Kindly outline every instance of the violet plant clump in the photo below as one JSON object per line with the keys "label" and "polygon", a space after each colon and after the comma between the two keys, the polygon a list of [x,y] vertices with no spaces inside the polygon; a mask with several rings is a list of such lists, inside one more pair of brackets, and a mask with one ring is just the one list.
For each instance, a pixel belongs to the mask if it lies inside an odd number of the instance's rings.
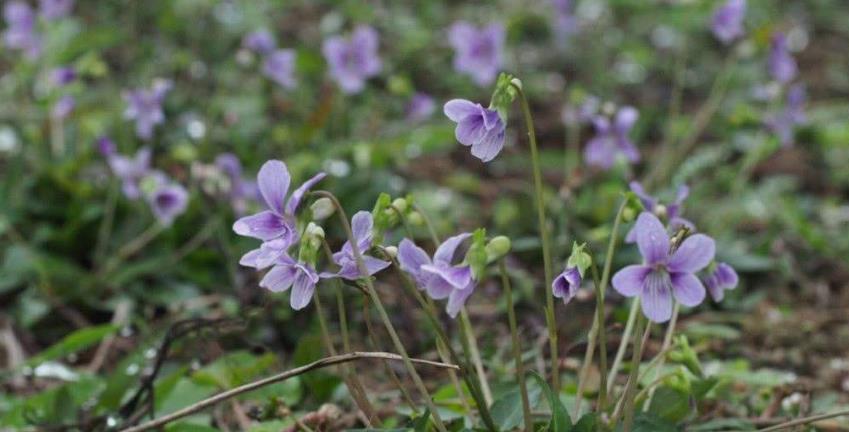
{"label": "violet plant clump", "polygon": [[123,96],[127,106],[124,112],[125,118],[135,121],[136,125],[136,135],[143,140],[148,141],[153,137],[154,128],[165,121],[165,115],[162,106],[165,97],[172,87],[172,83],[167,80],[159,79],[154,81],[150,88],[140,88],[127,91]]}

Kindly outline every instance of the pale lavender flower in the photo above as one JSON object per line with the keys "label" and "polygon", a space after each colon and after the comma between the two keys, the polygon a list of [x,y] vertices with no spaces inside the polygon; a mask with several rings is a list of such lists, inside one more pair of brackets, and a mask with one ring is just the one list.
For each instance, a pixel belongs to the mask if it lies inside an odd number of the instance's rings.
{"label": "pale lavender flower", "polygon": [[432,260],[426,252],[414,244],[411,240],[403,239],[398,248],[398,258],[401,269],[410,274],[420,289],[425,290],[430,297],[436,300],[448,298],[446,312],[454,319],[476,286],[473,274],[469,265],[452,263],[457,247],[472,234],[464,233],[447,239],[437,248]]}
{"label": "pale lavender flower", "polygon": [[436,104],[432,96],[417,91],[412,97],[406,107],[406,116],[409,121],[414,122],[420,122],[429,119],[432,115],[436,108]]}
{"label": "pale lavender flower", "polygon": [[51,115],[54,119],[58,119],[62,120],[66,118],[71,114],[74,109],[76,105],[76,101],[74,97],[70,95],[65,95],[60,98],[56,102],[53,106],[51,111]]}
{"label": "pale lavender flower", "polygon": [[563,123],[569,125],[577,125],[590,122],[596,117],[601,106],[601,100],[597,97],[590,95],[585,97],[581,103],[577,107],[571,104],[565,105],[562,111],[561,116]]}
{"label": "pale lavender flower", "polygon": [[157,180],[158,185],[154,189],[147,197],[148,202],[152,212],[161,225],[166,226],[170,226],[173,222],[175,218],[185,212],[188,202],[188,193],[185,188],[181,185],[166,179]]}
{"label": "pale lavender flower", "polygon": [[125,118],[136,121],[136,133],[138,137],[144,140],[148,140],[152,138],[153,132],[155,126],[164,122],[165,118],[162,108],[162,104],[165,96],[171,87],[170,82],[163,80],[157,80],[150,89],[137,89],[125,92],[123,96],[127,104],[124,114]]}
{"label": "pale lavender flower", "polygon": [[31,60],[37,58],[41,53],[42,43],[40,35],[35,30],[36,21],[35,14],[31,7],[26,3],[22,1],[11,1],[6,3],[3,9],[4,18],[8,27],[3,34],[3,39],[6,46],[11,49],[23,51],[25,56]]}
{"label": "pale lavender flower", "polygon": [[353,234],[357,247],[367,271],[367,275],[362,275],[358,268],[357,261],[350,242],[346,242],[342,247],[340,251],[333,254],[333,260],[340,268],[337,273],[322,273],[320,277],[329,278],[337,277],[349,280],[354,280],[373,275],[389,266],[390,262],[379,259],[366,254],[368,250],[372,247],[373,218],[371,213],[366,211],[360,211],[353,216],[351,224]]}
{"label": "pale lavender flower", "polygon": [[777,114],[769,116],[766,120],[766,127],[778,137],[783,147],[788,147],[793,144],[794,134],[794,130],[797,125],[804,124],[807,120],[804,110],[804,106],[807,99],[805,87],[801,84],[791,86],[788,90],[786,103],[783,110]]}
{"label": "pale lavender flower", "polygon": [[786,36],[782,32],[777,32],[772,36],[768,61],[768,69],[771,76],[780,83],[785,84],[793,80],[796,76],[798,72],[798,67],[796,61],[790,53],[787,44]]}
{"label": "pale lavender flower", "polygon": [[480,105],[467,100],[459,99],[454,99],[447,102],[444,107],[444,113],[448,118],[457,123],[455,131],[456,138],[462,145],[471,146],[471,154],[484,162],[491,161],[502,150],[505,140],[505,124],[496,110],[486,109]]}
{"label": "pale lavender flower", "polygon": [[723,262],[719,262],[708,274],[701,276],[702,281],[715,302],[719,302],[723,300],[726,290],[731,290],[735,289],[739,282],[739,278],[735,270],[729,265]]}
{"label": "pale lavender flower", "polygon": [[480,29],[465,21],[458,21],[453,24],[449,30],[449,41],[455,52],[453,64],[455,70],[470,75],[477,85],[484,86],[491,84],[495,79],[502,66],[502,54],[505,36],[504,27],[499,23],[492,23]]}
{"label": "pale lavender flower", "polygon": [[110,137],[106,136],[100,136],[96,141],[96,148],[98,152],[102,156],[106,158],[113,157],[116,153],[116,146]]}
{"label": "pale lavender flower", "polygon": [[595,127],[596,133],[595,137],[588,142],[584,153],[585,161],[590,165],[596,166],[606,170],[611,168],[615,162],[617,155],[622,154],[629,163],[637,163],[640,159],[640,154],[628,135],[636,122],[639,114],[635,108],[626,106],[619,109],[612,123],[607,117],[596,116],[593,122]]}
{"label": "pale lavender flower", "polygon": [[378,33],[371,27],[362,25],[357,27],[348,40],[340,36],[336,36],[326,39],[322,46],[322,52],[329,66],[331,76],[345,93],[353,94],[360,92],[363,88],[367,79],[378,74],[382,68],[382,63],[378,55]]}
{"label": "pale lavender flower", "polygon": [[247,207],[249,201],[255,201],[259,199],[259,192],[256,182],[246,179],[242,175],[242,166],[238,158],[233,153],[222,153],[217,156],[215,160],[215,164],[228,178],[230,185],[229,196],[231,205],[236,213],[240,215],[244,213]]}
{"label": "pale lavender flower", "polygon": [[558,42],[562,43],[567,38],[573,34],[577,33],[579,29],[578,25],[578,21],[573,11],[573,4],[572,0],[552,0],[551,2],[554,8],[554,21],[555,33],[558,38]]}
{"label": "pale lavender flower", "polygon": [[746,11],[746,0],[727,0],[724,4],[717,8],[713,15],[711,22],[711,29],[715,37],[725,44],[727,44],[740,37],[744,34],[744,29],[743,24]]}
{"label": "pale lavender flower", "polygon": [[74,0],[40,0],[40,15],[46,20],[50,21],[65,17],[69,14],[74,4]]}
{"label": "pale lavender flower", "polygon": [[266,55],[271,53],[276,47],[276,43],[272,34],[267,29],[258,29],[244,36],[242,43],[242,46],[249,50],[253,51],[259,54]]}
{"label": "pale lavender flower", "polygon": [[49,78],[50,84],[55,87],[59,87],[67,85],[74,81],[77,77],[76,70],[72,67],[68,66],[64,66],[53,69],[50,73]]}
{"label": "pale lavender flower", "polygon": [[690,307],[697,306],[705,299],[705,287],[695,274],[707,266],[713,259],[715,252],[715,241],[704,234],[696,234],[686,238],[676,250],[670,253],[670,240],[665,228],[658,218],[649,212],[642,212],[637,220],[636,227],[637,244],[645,262],[640,265],[630,265],[617,272],[612,279],[612,285],[622,295],[628,297],[639,296],[644,315],[652,321],[659,323],[669,320],[672,314],[673,297],[682,305]]}
{"label": "pale lavender flower", "polygon": [[[667,220],[669,230],[674,232],[683,227],[694,230],[695,226],[692,222],[682,217],[683,207],[683,203],[689,195],[689,188],[685,185],[681,185],[678,189],[676,195],[675,200],[668,204],[664,204],[657,198],[648,194],[639,182],[633,181],[629,184],[631,190],[638,196],[646,211],[650,212],[657,216]],[[628,233],[625,240],[628,244],[636,241],[636,227],[633,227]]]}
{"label": "pale lavender flower", "polygon": [[297,261],[292,258],[288,254],[284,253],[275,260],[273,268],[268,271],[259,284],[262,287],[268,289],[273,292],[284,292],[292,288],[290,299],[290,306],[296,310],[300,310],[306,307],[311,301],[313,297],[316,285],[319,280],[319,276],[316,271],[310,264]]}
{"label": "pale lavender flower", "polygon": [[262,68],[262,73],[274,82],[287,89],[293,89],[296,85],[296,81],[294,76],[295,68],[295,51],[291,49],[280,49],[268,54],[263,63]]}
{"label": "pale lavender flower", "polygon": [[564,304],[568,304],[577,294],[582,282],[582,277],[578,268],[576,267],[569,267],[554,279],[552,283],[552,290],[554,298],[559,298],[563,300]]}
{"label": "pale lavender flower", "polygon": [[122,183],[122,190],[125,196],[130,199],[137,199],[141,196],[140,181],[150,173],[150,165],[152,153],[149,147],[142,147],[132,158],[115,153],[107,154],[107,161],[114,175],[120,179]]}

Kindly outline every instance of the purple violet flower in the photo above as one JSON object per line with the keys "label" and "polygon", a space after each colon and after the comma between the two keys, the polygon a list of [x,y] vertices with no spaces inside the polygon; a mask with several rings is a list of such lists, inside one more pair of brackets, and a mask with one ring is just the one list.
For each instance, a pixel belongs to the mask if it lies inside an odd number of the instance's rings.
{"label": "purple violet flower", "polygon": [[425,93],[417,92],[412,97],[406,107],[406,116],[409,121],[414,122],[421,122],[429,119],[432,115],[436,108],[436,104],[433,97]]}
{"label": "purple violet flower", "polygon": [[795,60],[789,51],[786,38],[782,32],[777,32],[772,36],[768,61],[768,69],[771,76],[780,83],[785,84],[793,80],[796,76],[798,72],[798,67]]}
{"label": "purple violet flower", "polygon": [[470,75],[478,86],[486,86],[493,83],[502,65],[502,54],[505,36],[504,27],[499,23],[492,23],[480,29],[465,21],[458,21],[453,24],[449,30],[449,41],[455,52],[453,66],[456,71]]}
{"label": "purple violet flower", "polygon": [[49,78],[49,83],[55,87],[59,87],[67,85],[74,81],[77,77],[77,74],[74,68],[69,66],[54,68],[50,73]]}
{"label": "purple violet flower", "polygon": [[96,148],[99,154],[104,157],[107,158],[113,157],[116,153],[116,146],[110,137],[106,136],[100,136],[96,141]]}
{"label": "purple violet flower", "polygon": [[142,147],[132,158],[115,153],[107,154],[107,161],[114,175],[120,179],[122,183],[122,190],[125,196],[129,199],[137,199],[141,196],[140,183],[143,178],[150,174],[150,165],[152,153],[149,147]]}
{"label": "purple violet flower", "polygon": [[147,197],[151,210],[160,224],[167,227],[171,225],[176,217],[185,212],[188,202],[188,193],[183,186],[179,184],[166,179],[160,179],[156,188]]}
{"label": "purple violet flower", "polygon": [[294,77],[295,61],[295,51],[291,49],[280,49],[268,54],[263,63],[262,68],[262,73],[274,82],[287,89],[293,89],[296,85],[296,81]]}
{"label": "purple violet flower", "polygon": [[556,277],[552,283],[552,290],[554,298],[561,298],[565,304],[568,304],[577,294],[582,282],[582,277],[578,268],[576,267],[569,267]]}
{"label": "purple violet flower", "polygon": [[640,154],[628,135],[639,117],[638,111],[634,107],[626,106],[619,109],[612,123],[607,117],[596,116],[593,121],[596,132],[596,136],[587,143],[584,154],[585,160],[588,164],[607,170],[611,168],[615,162],[617,154],[622,154],[631,164],[640,161]]}
{"label": "purple violet flower", "polygon": [[735,270],[729,265],[723,262],[719,262],[710,273],[702,276],[701,278],[708,291],[715,302],[719,302],[723,300],[725,291],[735,289],[739,282],[739,278]]}
{"label": "purple violet flower", "polygon": [[52,108],[51,112],[51,116],[55,119],[63,120],[67,118],[72,112],[76,106],[76,101],[74,97],[70,95],[64,95],[56,101]]}
{"label": "purple violet flower", "polygon": [[793,144],[794,134],[794,130],[797,125],[804,124],[807,120],[804,110],[804,106],[807,99],[806,88],[801,84],[791,86],[788,90],[786,103],[784,108],[780,113],[769,116],[766,120],[766,125],[768,129],[778,137],[783,147],[788,147]]}
{"label": "purple violet flower", "polygon": [[356,242],[358,251],[361,255],[368,273],[367,275],[362,275],[359,270],[352,246],[350,242],[346,242],[342,247],[340,251],[333,254],[333,260],[340,268],[337,273],[322,273],[320,277],[327,278],[331,278],[338,277],[349,280],[356,280],[360,278],[373,275],[389,266],[391,263],[365,254],[372,246],[373,217],[371,213],[366,211],[360,211],[353,216],[351,224],[353,236]]}
{"label": "purple violet flower", "polygon": [[367,79],[378,74],[382,68],[382,63],[378,55],[378,33],[372,27],[361,25],[356,28],[348,41],[340,36],[331,37],[325,40],[322,46],[322,52],[329,66],[331,76],[345,93],[352,94],[359,93],[363,88]]}
{"label": "purple violet flower", "polygon": [[[689,194],[689,188],[685,185],[681,185],[678,189],[675,200],[668,204],[664,204],[657,198],[648,194],[639,182],[632,181],[629,185],[632,192],[636,194],[642,203],[645,210],[668,221],[668,227],[671,232],[677,231],[680,227],[686,227],[691,230],[695,230],[695,225],[691,222],[681,216],[683,204]],[[636,240],[636,227],[634,227],[627,233],[625,241],[633,244]]]}
{"label": "purple violet flower", "polygon": [[711,29],[715,37],[725,44],[727,44],[740,37],[744,34],[744,29],[743,24],[746,11],[746,0],[728,0],[721,6],[716,9],[711,20]]}
{"label": "purple violet flower", "polygon": [[266,55],[270,54],[276,47],[276,43],[273,35],[267,29],[259,29],[245,35],[242,42],[242,46],[247,49],[259,54]]}
{"label": "purple violet flower", "polygon": [[696,234],[686,238],[674,252],[670,253],[670,240],[665,228],[657,217],[647,211],[639,215],[636,224],[637,244],[645,262],[640,265],[630,265],[617,272],[612,279],[612,285],[622,295],[628,297],[639,296],[644,315],[653,322],[660,323],[669,320],[672,314],[673,297],[684,306],[693,307],[701,303],[705,296],[705,288],[695,274],[707,266],[713,259],[715,252],[715,241],[704,234]]}
{"label": "purple violet flower", "polygon": [[284,292],[291,288],[290,303],[291,307],[295,310],[300,310],[304,308],[311,302],[319,276],[314,268],[309,264],[296,261],[287,254],[284,253],[275,260],[273,268],[268,271],[259,284],[259,286],[268,289],[273,292]]}
{"label": "purple violet flower", "polygon": [[459,99],[454,99],[447,102],[444,107],[444,113],[448,118],[457,123],[455,134],[456,138],[462,145],[471,146],[471,154],[484,162],[490,161],[497,156],[504,146],[506,125],[496,110],[486,109],[480,105],[467,100]]}
{"label": "purple violet flower", "polygon": [[136,133],[138,137],[144,140],[148,140],[152,138],[153,132],[155,126],[164,122],[165,118],[162,108],[162,104],[165,96],[171,88],[171,82],[163,80],[156,80],[150,89],[136,89],[124,93],[123,97],[127,103],[127,107],[124,113],[125,118],[136,121]]}
{"label": "purple violet flower", "polygon": [[44,19],[49,21],[59,19],[68,16],[74,4],[74,0],[40,0],[40,14]]}
{"label": "purple violet flower", "polygon": [[554,7],[554,23],[555,33],[558,39],[558,42],[563,43],[570,36],[578,32],[579,28],[578,21],[573,12],[573,4],[572,0],[552,0],[551,2]]}
{"label": "purple violet flower", "polygon": [[23,51],[25,56],[32,61],[41,54],[42,43],[40,35],[36,32],[35,25],[35,14],[31,7],[26,3],[22,1],[11,1],[6,3],[3,9],[4,18],[8,27],[3,34],[3,40],[6,46],[11,49]]}
{"label": "purple violet flower", "polygon": [[470,233],[464,233],[447,239],[437,248],[432,260],[426,252],[414,244],[411,240],[403,239],[399,245],[398,252],[398,258],[401,269],[410,274],[419,288],[425,290],[430,297],[436,300],[448,298],[446,309],[447,314],[454,318],[473,292],[476,285],[473,274],[469,265],[459,264],[452,264],[457,247],[466,239],[470,237]]}

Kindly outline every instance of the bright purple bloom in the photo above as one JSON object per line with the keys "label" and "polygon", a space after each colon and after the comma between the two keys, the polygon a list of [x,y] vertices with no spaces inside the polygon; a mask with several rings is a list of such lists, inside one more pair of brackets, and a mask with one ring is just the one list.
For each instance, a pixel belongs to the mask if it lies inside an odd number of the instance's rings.
{"label": "bright purple bloom", "polygon": [[40,14],[44,19],[49,21],[65,17],[69,14],[74,4],[74,0],[40,0]]}
{"label": "bright purple bloom", "polygon": [[628,136],[640,115],[634,107],[626,106],[619,109],[615,116],[613,123],[606,117],[598,116],[593,120],[596,132],[595,137],[588,142],[584,152],[585,161],[590,165],[596,166],[606,170],[611,168],[615,162],[618,154],[622,154],[631,164],[640,161],[640,155],[634,144]]}
{"label": "bright purple bloom", "polygon": [[116,153],[116,146],[112,139],[107,136],[102,136],[97,139],[96,144],[96,148],[98,152],[104,157],[108,158],[113,157]]}
{"label": "bright purple bloom", "polygon": [[[678,189],[675,200],[668,204],[664,204],[657,198],[648,194],[639,182],[633,181],[629,184],[631,190],[638,196],[646,211],[650,212],[659,217],[665,218],[668,222],[668,229],[673,232],[682,227],[686,227],[691,230],[695,230],[695,225],[691,222],[681,216],[683,208],[683,203],[689,195],[689,188],[685,185],[681,185]],[[626,242],[631,243],[636,242],[636,227],[633,227],[626,236]]]}
{"label": "bright purple bloom", "polygon": [[701,278],[708,291],[715,302],[719,302],[723,300],[725,291],[735,289],[739,282],[739,278],[735,270],[729,265],[723,262],[719,262],[715,267],[713,271]]}
{"label": "bright purple bloom", "polygon": [[576,295],[582,283],[582,277],[578,268],[576,267],[569,267],[556,277],[552,283],[552,290],[554,298],[561,298],[565,304],[568,304]]}
{"label": "bright purple bloom", "polygon": [[367,79],[378,74],[382,68],[382,63],[378,55],[378,34],[372,27],[361,25],[356,28],[348,41],[339,35],[326,39],[322,46],[322,52],[329,66],[331,76],[345,93],[353,94],[360,92],[363,88]]}
{"label": "bright purple bloom", "polygon": [[273,292],[286,292],[291,286],[290,304],[293,309],[300,310],[306,307],[312,300],[316,284],[319,280],[319,276],[314,268],[309,264],[296,261],[288,255],[284,253],[277,258],[272,269],[268,271],[259,284],[262,287],[268,289]]}
{"label": "bright purple bloom", "polygon": [[457,247],[472,234],[464,233],[445,240],[437,249],[432,260],[426,252],[407,239],[403,239],[399,245],[398,252],[398,258],[401,269],[410,274],[419,288],[425,290],[430,297],[436,300],[448,298],[446,312],[454,319],[473,291],[476,285],[470,266],[462,264],[452,264]]}
{"label": "bright purple bloom", "polygon": [[351,224],[353,234],[357,247],[367,271],[367,275],[362,275],[359,270],[352,246],[350,242],[345,243],[340,251],[333,254],[333,260],[340,268],[337,273],[322,273],[321,276],[327,278],[338,277],[349,280],[356,280],[360,278],[373,275],[389,266],[390,262],[379,259],[366,254],[366,253],[372,246],[373,217],[371,213],[366,211],[360,211],[353,216]]}
{"label": "bright purple bloom", "polygon": [[141,147],[133,158],[128,157],[115,153],[107,155],[107,161],[114,175],[118,177],[122,183],[122,190],[125,196],[130,199],[135,199],[139,198],[141,194],[140,187],[140,181],[150,173],[151,151],[149,147]]}
{"label": "bright purple bloom", "polygon": [[495,79],[502,66],[502,54],[505,36],[504,27],[499,23],[493,23],[480,29],[465,21],[458,21],[453,24],[449,30],[449,41],[455,52],[453,64],[455,70],[470,75],[477,85],[484,86],[491,84]]}
{"label": "bright purple bloom", "polygon": [[432,96],[417,91],[412,97],[406,107],[406,116],[409,121],[414,122],[420,122],[429,119],[432,115],[436,108],[436,104]]}
{"label": "bright purple bloom", "polygon": [[49,78],[50,83],[55,87],[59,87],[67,85],[74,81],[77,77],[77,73],[73,67],[66,66],[53,69],[50,73]]}
{"label": "bright purple bloom", "polygon": [[804,106],[807,99],[805,87],[801,84],[791,86],[788,90],[786,103],[784,108],[780,113],[772,115],[766,119],[766,127],[777,136],[784,147],[788,147],[793,144],[794,134],[794,130],[797,125],[804,124],[807,120],[804,110]]}
{"label": "bright purple bloom", "polygon": [[777,81],[783,84],[787,83],[794,79],[798,72],[798,67],[795,60],[789,51],[785,34],[778,32],[772,36],[768,61],[768,69],[771,76]]}
{"label": "bright purple bloom", "polygon": [[6,46],[13,50],[19,50],[23,51],[26,57],[31,60],[36,58],[40,55],[42,46],[40,35],[35,30],[36,21],[35,14],[31,7],[26,3],[22,1],[11,1],[6,3],[3,9],[4,18],[8,27],[3,34],[3,39]]}
{"label": "bright purple bloom", "polygon": [[266,55],[271,53],[276,47],[276,43],[273,35],[267,29],[260,29],[247,34],[242,41],[243,48],[244,47],[259,54]]}
{"label": "bright purple bloom", "polygon": [[252,237],[265,241],[276,239],[282,239],[285,249],[296,242],[298,237],[295,225],[295,213],[303,197],[312,186],[325,177],[324,173],[317,174],[297,188],[286,201],[291,179],[286,164],[278,160],[269,160],[262,166],[257,176],[257,182],[260,193],[268,209],[256,214],[241,218],[234,223],[233,228],[235,233],[244,236]]}
{"label": "bright purple bloom", "polygon": [[665,228],[658,218],[649,212],[642,212],[636,221],[637,244],[644,260],[644,264],[627,266],[616,273],[612,280],[613,287],[622,295],[628,297],[639,296],[644,315],[652,321],[659,323],[669,320],[672,314],[673,297],[682,305],[692,307],[701,303],[705,296],[705,288],[695,274],[707,266],[713,259],[715,252],[715,241],[704,234],[696,234],[686,238],[674,252],[670,252],[670,240]]}
{"label": "bright purple bloom", "polygon": [[471,146],[471,154],[484,162],[490,161],[503,149],[505,138],[505,124],[496,110],[486,109],[480,105],[461,99],[454,99],[447,102],[444,107],[444,113],[448,118],[457,123],[455,134],[457,141],[466,146]]}
{"label": "bright purple bloom", "polygon": [[165,118],[162,108],[162,104],[165,96],[171,88],[170,82],[163,80],[157,80],[150,89],[137,89],[126,92],[123,96],[127,103],[127,107],[124,113],[125,118],[136,121],[136,132],[138,137],[144,140],[149,140],[153,135],[153,130],[155,126],[164,122]]}
{"label": "bright purple bloom", "polygon": [[76,105],[76,102],[74,97],[70,95],[63,95],[53,106],[51,112],[51,116],[56,119],[64,119],[68,117],[74,109]]}
{"label": "bright purple bloom", "polygon": [[284,88],[291,89],[296,86],[296,81],[294,77],[295,61],[295,51],[291,49],[280,49],[269,54],[264,60],[262,68],[262,73],[267,77]]}
{"label": "bright purple bloom", "polygon": [[746,0],[728,0],[714,12],[711,23],[711,29],[715,37],[725,44],[727,44],[740,37],[744,34],[744,29],[743,24],[746,11]]}
{"label": "bright purple bloom", "polygon": [[166,179],[164,182],[160,180],[158,185],[147,197],[148,202],[155,217],[164,226],[170,226],[173,222],[175,218],[185,212],[188,202],[188,193],[183,186]]}

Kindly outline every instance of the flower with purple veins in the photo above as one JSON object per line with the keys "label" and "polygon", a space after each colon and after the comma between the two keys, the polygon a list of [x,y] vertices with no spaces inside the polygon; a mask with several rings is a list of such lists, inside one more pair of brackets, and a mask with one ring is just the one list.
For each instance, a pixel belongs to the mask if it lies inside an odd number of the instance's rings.
{"label": "flower with purple veins", "polygon": [[276,47],[276,43],[272,34],[267,29],[259,29],[247,34],[243,39],[242,44],[243,47],[256,53],[264,55],[270,54]]}
{"label": "flower with purple veins", "polygon": [[448,118],[457,123],[455,134],[457,141],[466,146],[471,146],[471,154],[484,162],[491,161],[502,150],[505,140],[505,131],[506,125],[496,110],[486,109],[480,105],[467,100],[459,99],[454,99],[447,102],[444,107],[444,113]]}
{"label": "flower with purple veins", "polygon": [[595,137],[589,141],[585,149],[584,155],[586,162],[590,165],[596,166],[606,170],[611,168],[615,162],[618,154],[622,154],[629,163],[637,163],[640,159],[640,154],[628,135],[639,117],[639,113],[634,107],[626,106],[619,109],[612,123],[607,117],[596,116],[593,121],[596,132]]}
{"label": "flower with purple veins", "polygon": [[165,96],[171,88],[170,82],[165,80],[156,80],[150,89],[136,89],[125,92],[123,96],[127,104],[124,114],[125,118],[136,121],[136,133],[138,137],[144,140],[149,140],[153,135],[153,131],[155,126],[164,122],[165,118],[162,108],[162,104]]}
{"label": "flower with purple veins", "polygon": [[296,85],[296,81],[294,77],[295,61],[295,51],[291,49],[280,49],[269,54],[264,60],[262,68],[262,73],[274,82],[287,89],[293,89]]}
{"label": "flower with purple veins", "polygon": [[470,75],[477,85],[486,86],[493,83],[502,65],[502,54],[505,36],[504,27],[499,23],[492,23],[480,29],[465,21],[457,21],[449,28],[449,41],[455,52],[453,66],[456,71]]}
{"label": "flower with purple veins", "polygon": [[340,36],[331,37],[324,41],[322,48],[322,52],[329,66],[331,76],[345,93],[352,94],[360,92],[364,87],[367,79],[378,74],[382,68],[382,63],[378,55],[378,34],[372,27],[361,25],[356,28],[348,41]]}
{"label": "flower with purple veins", "polygon": [[76,106],[76,101],[74,97],[70,95],[66,95],[59,98],[53,106],[51,112],[51,116],[55,119],[63,120],[69,116],[72,112]]}
{"label": "flower with purple veins", "polygon": [[349,280],[356,280],[360,278],[373,275],[389,266],[391,263],[365,254],[372,246],[373,220],[372,213],[365,211],[360,211],[355,214],[352,219],[351,224],[352,231],[357,247],[367,271],[367,275],[362,275],[359,270],[357,261],[350,242],[346,242],[342,247],[340,251],[333,254],[333,260],[340,268],[337,273],[322,273],[321,276],[327,278],[332,278],[337,277]]}
{"label": "flower with purple veins", "polygon": [[130,199],[136,199],[141,196],[140,183],[143,178],[150,174],[151,151],[149,147],[141,147],[133,158],[114,153],[114,144],[112,145],[113,153],[107,154],[107,161],[114,175],[120,179],[122,183],[122,190],[125,196]]}
{"label": "flower with purple veins", "polygon": [[464,233],[447,239],[437,248],[432,260],[426,252],[414,244],[411,240],[403,239],[398,248],[398,258],[401,269],[411,275],[419,288],[425,290],[430,297],[436,300],[448,298],[446,312],[454,319],[457,314],[474,290],[476,283],[470,266],[463,264],[452,264],[457,247],[466,239],[470,237],[470,233]]}
{"label": "flower with purple veins", "polygon": [[23,51],[25,56],[31,60],[37,58],[41,53],[42,44],[40,35],[35,31],[35,14],[31,7],[26,3],[22,1],[11,1],[6,3],[3,9],[4,18],[8,27],[3,34],[3,40],[5,45],[10,49]]}
{"label": "flower with purple veins", "polygon": [[766,127],[779,138],[782,146],[787,147],[793,144],[794,134],[794,129],[797,125],[804,124],[807,119],[804,111],[804,107],[807,97],[805,87],[801,84],[791,86],[788,90],[786,103],[784,108],[780,113],[769,116],[766,120]]}
{"label": "flower with purple veins", "polygon": [[715,37],[725,44],[727,44],[740,37],[744,34],[743,22],[746,10],[746,0],[728,0],[714,12],[711,22],[711,29]]}
{"label": "flower with purple veins", "polygon": [[284,253],[275,259],[273,268],[268,271],[259,284],[262,287],[268,289],[273,292],[284,292],[292,288],[290,299],[290,304],[293,309],[300,310],[304,308],[311,302],[319,276],[314,268],[309,264],[296,261],[287,254]]}
{"label": "flower with purple veins", "polygon": [[179,184],[166,179],[157,180],[159,184],[147,197],[148,202],[154,215],[161,225],[166,226],[170,226],[173,222],[175,218],[185,212],[188,202],[188,193],[184,187]]}
{"label": "flower with purple veins", "polygon": [[795,60],[788,49],[786,36],[780,32],[776,32],[772,37],[770,45],[770,49],[768,61],[768,69],[771,76],[780,83],[785,84],[793,80],[796,76],[798,72],[798,67]]}
{"label": "flower with purple veins", "polygon": [[649,212],[644,212],[639,215],[636,225],[637,244],[645,262],[640,265],[630,265],[617,272],[612,279],[612,285],[622,295],[628,297],[640,296],[643,314],[653,322],[660,323],[670,320],[672,313],[673,298],[681,304],[690,307],[696,306],[704,300],[705,288],[695,274],[707,266],[713,259],[715,252],[715,241],[704,234],[697,234],[687,237],[676,250],[670,251],[670,240],[665,228],[658,218]]}
{"label": "flower with purple veins", "polygon": [[[689,189],[685,184],[679,187],[674,201],[668,204],[664,204],[657,198],[648,194],[639,182],[633,181],[629,184],[630,190],[637,195],[646,211],[650,212],[659,217],[663,218],[668,221],[668,229],[673,232],[683,227],[694,230],[696,226],[690,221],[681,216],[683,203],[689,194]],[[628,233],[625,240],[628,244],[636,241],[636,231],[634,226]]]}
{"label": "flower with purple veins", "polygon": [[563,300],[564,304],[568,304],[576,295],[582,283],[582,277],[578,267],[568,267],[552,281],[552,290],[554,298],[559,298]]}
{"label": "flower with purple veins", "polygon": [[411,98],[406,107],[406,116],[409,121],[414,122],[420,122],[429,119],[432,115],[436,108],[436,104],[433,97],[427,94],[421,92],[417,92]]}
{"label": "flower with purple veins", "polygon": [[719,262],[708,274],[702,276],[701,279],[714,301],[719,302],[723,300],[725,291],[735,289],[739,282],[739,278],[735,270],[729,265],[723,262]]}

